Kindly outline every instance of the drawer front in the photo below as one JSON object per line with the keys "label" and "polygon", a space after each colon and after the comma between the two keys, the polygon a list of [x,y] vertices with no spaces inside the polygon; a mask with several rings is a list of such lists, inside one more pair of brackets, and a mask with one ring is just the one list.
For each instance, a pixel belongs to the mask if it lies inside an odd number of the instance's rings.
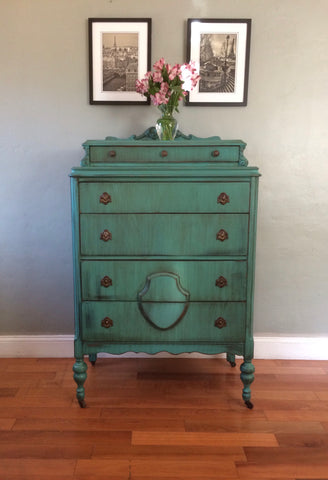
{"label": "drawer front", "polygon": [[[246,299],[246,270],[247,266],[245,261],[174,261],[164,260],[160,261],[132,260],[127,261],[117,260],[97,261],[87,260],[81,262],[82,288],[82,300],[119,300],[136,301],[138,294],[145,286],[148,276],[152,277],[146,297],[148,301],[179,301],[184,300],[178,287],[175,275],[179,278],[181,287],[189,293],[191,301],[242,301]],[[175,276],[170,275],[172,272]]]}
{"label": "drawer front", "polygon": [[130,162],[143,163],[147,162],[151,163],[167,161],[172,162],[193,162],[197,161],[237,163],[239,158],[239,146],[222,146],[218,145],[204,146],[182,146],[165,144],[167,145],[149,146],[145,145],[131,148],[130,146],[91,146],[89,150],[90,163],[97,163]]}
{"label": "drawer front", "polygon": [[181,183],[148,182],[137,183],[81,182],[80,187],[80,212],[85,213],[121,213],[166,212],[177,213],[181,212],[234,213],[245,213],[249,211],[249,182],[233,182],[213,183],[197,182]]}
{"label": "drawer front", "polygon": [[[83,302],[82,307],[82,336],[84,341],[131,342],[160,342],[184,343],[191,342],[221,343],[226,342],[239,342],[245,340],[245,303],[234,302],[230,303],[208,303],[204,302],[196,303],[190,303],[186,313],[180,321],[171,328],[165,330],[156,328],[144,318],[139,309],[137,302]],[[183,307],[182,304],[166,303],[168,304],[149,303],[147,307],[149,316],[160,325],[165,326],[169,321],[173,324]]]}
{"label": "drawer front", "polygon": [[197,255],[245,255],[247,251],[248,219],[248,214],[159,214],[155,215],[151,214],[81,214],[80,219],[81,243],[81,255],[186,255],[190,256]]}

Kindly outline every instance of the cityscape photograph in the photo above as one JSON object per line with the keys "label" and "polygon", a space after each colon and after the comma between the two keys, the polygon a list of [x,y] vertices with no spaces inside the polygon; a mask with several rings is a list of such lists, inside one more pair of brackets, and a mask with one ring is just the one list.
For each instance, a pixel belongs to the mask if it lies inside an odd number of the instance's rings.
{"label": "cityscape photograph", "polygon": [[215,92],[219,93],[226,92],[233,93],[235,89],[236,57],[236,50],[237,34],[201,34],[200,39],[200,73],[201,79],[199,85],[199,92]]}
{"label": "cityscape photograph", "polygon": [[138,33],[103,33],[102,38],[103,72],[103,91],[135,91],[135,84],[138,77]]}

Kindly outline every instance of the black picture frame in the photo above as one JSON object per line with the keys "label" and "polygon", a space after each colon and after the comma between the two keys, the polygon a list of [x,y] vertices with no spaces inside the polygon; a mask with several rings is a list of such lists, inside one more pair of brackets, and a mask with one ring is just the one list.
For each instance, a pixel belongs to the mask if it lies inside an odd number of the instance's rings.
{"label": "black picture frame", "polygon": [[150,70],[151,62],[151,29],[152,23],[150,18],[88,18],[89,60],[89,98],[90,104],[108,104],[145,105],[150,104],[150,100],[135,91],[135,80],[143,78],[146,72]]}
{"label": "black picture frame", "polygon": [[200,79],[195,89],[188,93],[186,100],[186,106],[247,106],[251,30],[251,19],[187,19],[187,61],[195,61],[199,69]]}

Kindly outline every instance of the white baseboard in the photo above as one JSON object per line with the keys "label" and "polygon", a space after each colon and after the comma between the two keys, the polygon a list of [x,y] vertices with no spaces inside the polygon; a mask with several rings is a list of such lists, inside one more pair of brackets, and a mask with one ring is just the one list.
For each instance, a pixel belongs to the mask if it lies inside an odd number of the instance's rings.
{"label": "white baseboard", "polygon": [[254,336],[254,357],[261,359],[283,359],[306,360],[328,360],[328,336],[306,336],[302,337],[294,336]]}
{"label": "white baseboard", "polygon": [[[262,359],[281,359],[314,360],[328,360],[328,336],[315,337],[310,336],[306,337],[288,336],[255,336],[254,340],[255,344],[255,358]],[[33,357],[70,358],[74,356],[73,349],[73,335],[15,335],[13,336],[0,336],[0,357],[5,358]],[[149,357],[149,355],[143,354],[127,353],[121,356],[128,357]],[[181,356],[189,357],[208,358],[208,356],[196,353],[191,354],[182,354]],[[156,355],[158,357],[171,357],[167,352],[163,352]],[[110,356],[105,353],[100,356]]]}
{"label": "white baseboard", "polygon": [[23,357],[28,358],[36,357],[61,358],[69,358],[74,356],[74,348],[73,344],[74,340],[74,335],[13,335],[11,336],[0,336],[0,357],[7,358],[19,358]]}

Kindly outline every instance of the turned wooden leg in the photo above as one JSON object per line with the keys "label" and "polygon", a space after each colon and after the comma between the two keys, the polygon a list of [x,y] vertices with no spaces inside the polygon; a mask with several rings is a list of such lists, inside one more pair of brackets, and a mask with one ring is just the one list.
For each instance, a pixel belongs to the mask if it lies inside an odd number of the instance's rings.
{"label": "turned wooden leg", "polygon": [[87,377],[87,372],[86,374],[87,368],[88,368],[82,357],[82,358],[76,358],[76,362],[73,366],[73,370],[74,374],[73,377],[77,385],[76,396],[81,408],[85,408],[86,404],[84,398],[85,394],[85,390],[83,386],[84,383]]}
{"label": "turned wooden leg", "polygon": [[236,366],[235,359],[235,355],[230,353],[227,353],[226,358],[229,363],[230,363],[231,367],[235,367]]}
{"label": "turned wooden leg", "polygon": [[89,354],[89,360],[92,365],[92,366],[96,366],[95,365],[97,358],[97,354],[95,353],[91,353],[93,354]]}
{"label": "turned wooden leg", "polygon": [[251,392],[250,385],[254,380],[254,376],[255,368],[251,362],[252,361],[244,361],[240,367],[241,372],[240,377],[242,381],[244,386],[242,396],[245,403],[248,408],[253,408],[253,405],[251,401],[250,402],[251,396]]}

